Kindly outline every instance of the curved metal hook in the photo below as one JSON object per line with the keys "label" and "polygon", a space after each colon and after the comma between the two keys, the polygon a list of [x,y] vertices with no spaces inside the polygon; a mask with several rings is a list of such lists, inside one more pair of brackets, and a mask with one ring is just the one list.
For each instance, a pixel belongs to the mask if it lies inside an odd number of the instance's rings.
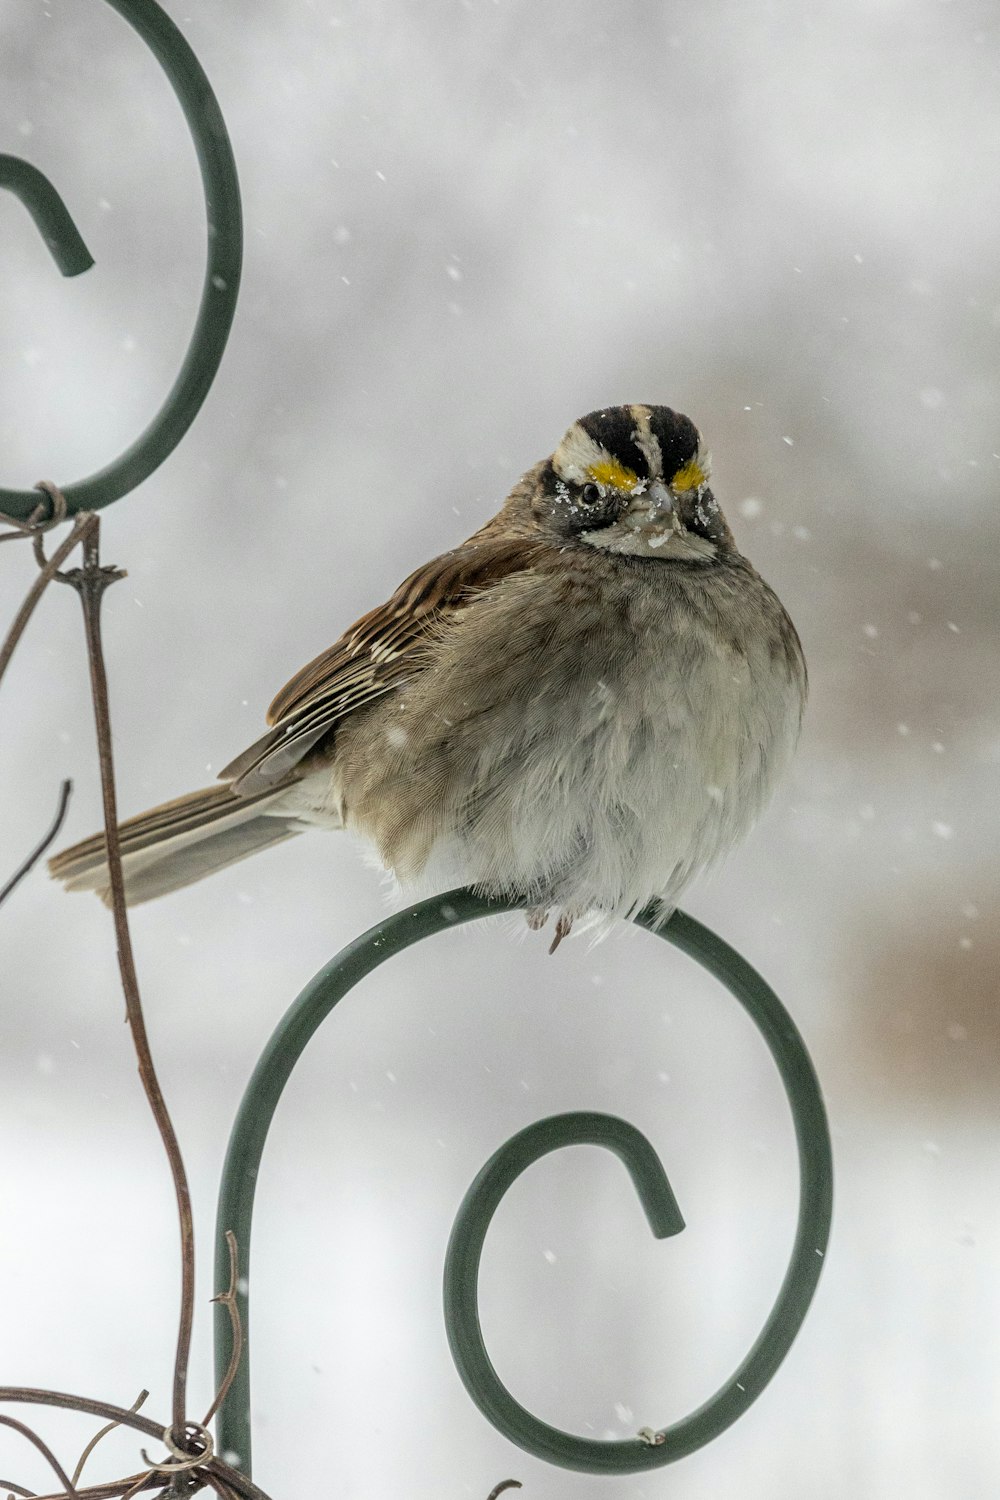
{"label": "curved metal hook", "polygon": [[[444,1315],[452,1356],[462,1381],[493,1426],[510,1435],[512,1425],[521,1430],[537,1421],[509,1395],[492,1366],[483,1339],[478,1312],[478,1277],[486,1234],[501,1201],[518,1177],[543,1156],[568,1146],[586,1144],[604,1147],[619,1157],[628,1170],[654,1236],[660,1240],[680,1233],[686,1226],[664,1168],[650,1143],[636,1128],[618,1117],[592,1112],[573,1112],[547,1118],[528,1126],[500,1147],[483,1167],[465,1195],[450,1236],[444,1268]],[[594,1445],[606,1452],[609,1443]]]}
{"label": "curved metal hook", "polygon": [[[652,1435],[651,1440],[597,1441],[568,1434],[540,1420],[518,1402],[500,1380],[488,1356],[479,1323],[477,1287],[480,1257],[488,1227],[504,1193],[526,1164],[524,1138],[562,1121],[579,1121],[583,1133],[593,1120],[632,1130],[612,1117],[580,1115],[545,1120],[502,1146],[472,1184],[462,1204],[449,1241],[445,1273],[446,1322],[451,1352],[466,1389],[492,1425],[523,1449],[548,1462],[588,1473],[629,1473],[658,1467],[686,1456],[723,1432],[759,1396],[785,1357],[801,1325],[817,1285],[829,1236],[832,1207],[832,1156],[824,1105],[814,1070],[796,1026],[773,991],[756,971],[718,936],[682,912],[675,912],[666,927],[658,927],[656,914],[640,913],[635,922],[680,948],[715,976],[745,1008],[771,1051],[789,1098],[798,1148],[801,1184],[797,1229],[790,1261],[776,1302],[757,1340],[734,1374],[708,1401],[687,1417]],[[566,1124],[558,1145],[593,1139]]]}
{"label": "curved metal hook", "polygon": [[[201,300],[191,340],[177,379],[161,407],[139,438],[110,464],[84,480],[61,486],[70,513],[103,508],[138,486],[170,455],[193,421],[213,381],[223,354],[235,311],[242,266],[242,220],[238,179],[232,150],[219,105],[202,68],[183,35],[154,0],[106,0],[147,44],[162,66],[182,108],[195,144],[203,183],[207,217],[207,260]],[[19,159],[8,157],[19,185],[13,188],[38,219],[24,188],[51,214],[55,203],[66,215],[66,223],[76,232],[58,196],[44,177]],[[34,490],[0,489],[0,509],[19,517],[27,517],[39,503]],[[40,225],[55,255],[49,232]]]}
{"label": "curved metal hook", "polygon": [[93,267],[94,261],[64,202],[50,181],[41,170],[20,158],[0,153],[0,188],[5,188],[17,196],[31,216],[49,249],[62,275],[69,278],[78,275]]}
{"label": "curved metal hook", "polygon": [[[461,1207],[451,1237],[445,1274],[445,1305],[449,1339],[461,1377],[485,1416],[512,1441],[547,1461],[590,1472],[623,1473],[656,1467],[690,1453],[735,1421],[763,1389],[788,1351],[815,1292],[829,1233],[832,1202],[832,1160],[825,1112],[815,1072],[794,1023],[770,987],[733,949],[696,921],[679,912],[660,930],[653,915],[640,914],[636,922],[686,952],[723,983],[746,1009],[770,1048],[789,1097],[799,1152],[801,1183],[798,1223],[792,1256],[777,1301],[757,1341],[737,1371],[706,1405],[649,1441],[599,1442],[575,1437],[548,1426],[519,1405],[499,1381],[484,1346],[478,1320],[476,1276],[482,1245],[493,1214],[509,1185],[534,1159],[569,1143],[601,1144],[619,1154],[630,1172],[655,1234],[678,1233],[684,1224],[665,1173],[649,1143],[624,1120],[588,1112],[559,1116],[532,1125],[501,1147],[476,1178]],[[218,1414],[218,1448],[239,1456],[238,1466],[249,1475],[251,1455],[248,1282],[253,1201],[264,1144],[282,1091],[308,1041],[339,1000],[385,960],[447,927],[518,909],[520,902],[490,901],[464,889],[419,903],[380,923],[345,948],[305,987],[272,1034],[245,1092],[229,1142],[217,1215],[216,1274],[219,1286],[230,1285],[228,1230],[236,1236],[239,1259],[238,1303],[243,1331],[243,1359]],[[219,1385],[228,1371],[232,1350],[232,1325],[226,1307],[216,1308],[215,1349]]]}

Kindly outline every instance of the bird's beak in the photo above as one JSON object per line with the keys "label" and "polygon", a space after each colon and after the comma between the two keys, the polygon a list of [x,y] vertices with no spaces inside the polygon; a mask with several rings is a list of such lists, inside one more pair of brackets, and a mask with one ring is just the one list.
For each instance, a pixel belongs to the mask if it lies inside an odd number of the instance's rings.
{"label": "bird's beak", "polygon": [[675,503],[673,493],[662,480],[655,480],[650,484],[647,494],[650,503],[658,516],[664,517],[675,514]]}
{"label": "bird's beak", "polygon": [[639,494],[635,495],[626,514],[628,521],[637,529],[654,533],[679,532],[681,528],[673,493],[662,480],[654,480]]}

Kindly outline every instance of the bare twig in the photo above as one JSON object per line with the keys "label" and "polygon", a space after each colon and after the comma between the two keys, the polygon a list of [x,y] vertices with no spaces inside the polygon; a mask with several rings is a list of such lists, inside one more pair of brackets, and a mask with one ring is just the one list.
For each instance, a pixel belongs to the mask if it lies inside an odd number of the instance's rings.
{"label": "bare twig", "polygon": [[[163,1427],[142,1414],[106,1402],[83,1396],[37,1388],[2,1386],[0,1390],[0,1402],[50,1406],[79,1411],[113,1420],[155,1439],[162,1439]],[[205,1473],[211,1472],[225,1483],[243,1500],[270,1500],[269,1496],[251,1480],[216,1455],[205,1466]],[[141,1474],[103,1486],[80,1492],[80,1500],[97,1500],[98,1495],[121,1496],[125,1487],[139,1480],[149,1480],[149,1487],[155,1488],[155,1484],[164,1482],[164,1476]],[[44,1500],[66,1500],[65,1494],[44,1497]]]}
{"label": "bare twig", "polygon": [[84,512],[77,516],[72,530],[41,569],[16,616],[0,650],[0,681],[3,676],[15,648],[46,587],[56,575],[62,564],[77,545],[93,533],[98,524],[98,517],[92,513]]}
{"label": "bare twig", "polygon": [[83,609],[97,735],[111,899],[120,970],[127,1011],[143,1086],[166,1152],[175,1189],[181,1241],[181,1303],[173,1382],[173,1429],[177,1443],[184,1440],[186,1415],[186,1385],[194,1311],[194,1234],[189,1185],[177,1138],[156,1074],[145,1025],[126,911],[119,839],[107,679],[101,640],[100,608],[105,589],[123,575],[119,570],[101,567],[99,555],[99,520],[95,515],[83,541],[83,566],[60,576],[78,590]]}
{"label": "bare twig", "polygon": [[241,1500],[269,1500],[268,1496],[249,1478],[216,1457],[207,1471],[223,1481]]}
{"label": "bare twig", "polygon": [[[85,1447],[77,1463],[72,1479],[73,1484],[76,1485],[81,1476],[83,1469],[88,1458],[102,1438],[123,1424],[116,1419],[105,1424],[90,1440]],[[136,1400],[128,1410],[134,1414],[143,1404],[150,1393],[144,1389],[140,1393]]]}
{"label": "bare twig", "polygon": [[213,1401],[203,1419],[203,1425],[207,1426],[224,1401],[238,1370],[242,1353],[242,1324],[237,1299],[238,1261],[238,1248],[235,1234],[228,1229],[225,1234],[230,1263],[230,1277],[228,1290],[215,1296],[211,1301],[224,1305],[230,1318],[232,1333],[232,1350],[228,1367]]}
{"label": "bare twig", "polygon": [[122,1500],[130,1500],[152,1483],[164,1484],[164,1477],[153,1470],[148,1470],[136,1478],[135,1482],[129,1485],[122,1495]]}
{"label": "bare twig", "polygon": [[0,1478],[0,1490],[10,1492],[15,1495],[25,1497],[29,1497],[29,1500],[35,1500],[35,1492],[25,1489],[11,1481]]}
{"label": "bare twig", "polygon": [[141,1456],[151,1469],[171,1476],[205,1466],[209,1463],[214,1455],[214,1441],[210,1432],[199,1424],[188,1422],[183,1438],[201,1445],[193,1450],[189,1447],[180,1445],[169,1427],[160,1436],[170,1455],[166,1460],[158,1461],[151,1460],[144,1448],[140,1450]]}
{"label": "bare twig", "polygon": [[42,499],[28,518],[24,519],[0,511],[0,524],[11,529],[0,534],[0,542],[39,536],[46,531],[64,522],[67,518],[68,508],[64,494],[51,481],[40,481],[34,487],[46,496],[49,503]]}
{"label": "bare twig", "polygon": [[50,1406],[58,1408],[78,1411],[117,1422],[155,1439],[159,1437],[163,1426],[138,1413],[114,1404],[68,1393],[36,1388],[2,1386],[0,1390],[0,1403],[11,1403]]}
{"label": "bare twig", "polygon": [[504,1492],[510,1489],[518,1489],[522,1488],[521,1482],[514,1479],[508,1479],[496,1485],[486,1500],[496,1500]]}
{"label": "bare twig", "polygon": [[62,1485],[69,1500],[79,1500],[78,1494],[69,1478],[52,1452],[40,1437],[26,1424],[4,1414],[0,1414],[0,1424],[7,1426],[18,1432],[34,1445],[50,1465]]}
{"label": "bare twig", "polygon": [[[142,1488],[151,1488],[162,1486],[164,1482],[162,1476],[149,1474],[127,1476],[121,1479],[83,1488],[78,1490],[79,1500],[118,1500],[131,1488],[136,1493],[140,1493]],[[36,1496],[33,1500],[66,1500],[65,1491],[52,1494]],[[142,1480],[142,1485],[139,1489],[135,1489],[136,1480]]]}
{"label": "bare twig", "polygon": [[0,906],[19,883],[28,873],[57,836],[66,815],[73,784],[68,778],[61,783],[59,804],[51,826],[43,837],[10,878],[0,891]]}
{"label": "bare twig", "polygon": [[[263,1490],[212,1452],[210,1433],[185,1419],[186,1389],[194,1306],[194,1238],[189,1189],[176,1135],[156,1076],[146,1032],[126,912],[118,830],[107,678],[101,641],[100,607],[105,588],[125,574],[99,564],[99,517],[86,513],[78,515],[70,533],[47,561],[40,535],[66,516],[65,500],[53,486],[41,485],[52,501],[52,515],[46,520],[38,509],[28,523],[14,523],[17,535],[33,536],[40,571],[0,649],[0,679],[45,588],[54,577],[74,585],[82,601],[100,766],[111,899],[122,984],[142,1084],[167,1154],[177,1201],[182,1257],[181,1304],[173,1383],[172,1424],[166,1429],[138,1413],[138,1402],[130,1409],[65,1393],[21,1387],[0,1387],[0,1401],[47,1405],[81,1411],[110,1420],[87,1445],[71,1481],[41,1438],[23,1423],[0,1413],[0,1423],[20,1432],[43,1453],[64,1487],[58,1494],[42,1497],[8,1482],[8,1492],[37,1500],[115,1500],[147,1490],[179,1496],[208,1486],[223,1500],[270,1500]],[[121,1479],[80,1489],[75,1488],[86,1460],[100,1438],[118,1424],[164,1440],[174,1461]],[[215,1412],[231,1386],[242,1348],[242,1332],[236,1300],[236,1243],[229,1235],[231,1266],[230,1289],[216,1298],[227,1306],[233,1325],[234,1354],[211,1411]],[[69,792],[63,789],[57,824],[0,895],[7,894],[57,833]],[[60,567],[78,543],[83,545],[83,565],[61,574]],[[192,1432],[203,1448],[192,1453]]]}
{"label": "bare twig", "polygon": [[209,1472],[205,1475],[206,1481],[209,1485],[221,1498],[221,1500],[239,1500],[237,1493],[218,1476]]}

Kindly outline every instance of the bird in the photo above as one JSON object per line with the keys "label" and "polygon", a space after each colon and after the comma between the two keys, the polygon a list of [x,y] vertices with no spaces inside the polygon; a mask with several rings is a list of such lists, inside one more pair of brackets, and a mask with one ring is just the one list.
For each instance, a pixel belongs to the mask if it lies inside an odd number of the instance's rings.
{"label": "bird", "polygon": [[[119,825],[126,899],[130,906],[166,894],[311,828],[346,829],[362,836],[403,890],[430,895],[460,885],[522,905],[534,930],[554,915],[553,951],[575,924],[607,928],[644,910],[662,925],[691,879],[726,855],[751,830],[796,748],[807,692],[806,664],[797,631],[777,596],[741,552],[710,485],[710,458],[692,420],[664,405],[636,404],[595,409],[571,425],[555,450],[518,479],[499,511],[467,540],[413,571],[387,601],[363,616],[279,690],[267,713],[268,730],[224,768],[218,784],[169,801]],[[111,900],[103,832],[55,855],[49,869],[70,890],[92,890]]]}

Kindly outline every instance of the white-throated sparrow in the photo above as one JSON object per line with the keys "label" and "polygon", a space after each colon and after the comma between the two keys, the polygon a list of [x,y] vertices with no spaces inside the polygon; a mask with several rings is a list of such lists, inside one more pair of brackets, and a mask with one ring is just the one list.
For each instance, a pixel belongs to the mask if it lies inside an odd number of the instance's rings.
{"label": "white-throated sparrow", "polygon": [[[748,833],[796,745],[806,690],[806,667],[795,628],[776,596],[739,552],[711,489],[697,431],[689,419],[663,406],[634,405],[594,411],[571,426],[551,458],[534,465],[516,484],[499,513],[466,542],[423,566],[282,688],[267,714],[272,728],[221,772],[221,785],[193,793],[123,823],[121,833],[127,897],[134,904],[182,886],[314,825],[362,833],[403,884],[446,889],[457,884],[526,900],[533,926],[557,911],[556,942],[582,915],[626,916],[652,901],[666,917],[689,879]],[[49,863],[68,888],[108,892],[103,833],[62,852]]]}

